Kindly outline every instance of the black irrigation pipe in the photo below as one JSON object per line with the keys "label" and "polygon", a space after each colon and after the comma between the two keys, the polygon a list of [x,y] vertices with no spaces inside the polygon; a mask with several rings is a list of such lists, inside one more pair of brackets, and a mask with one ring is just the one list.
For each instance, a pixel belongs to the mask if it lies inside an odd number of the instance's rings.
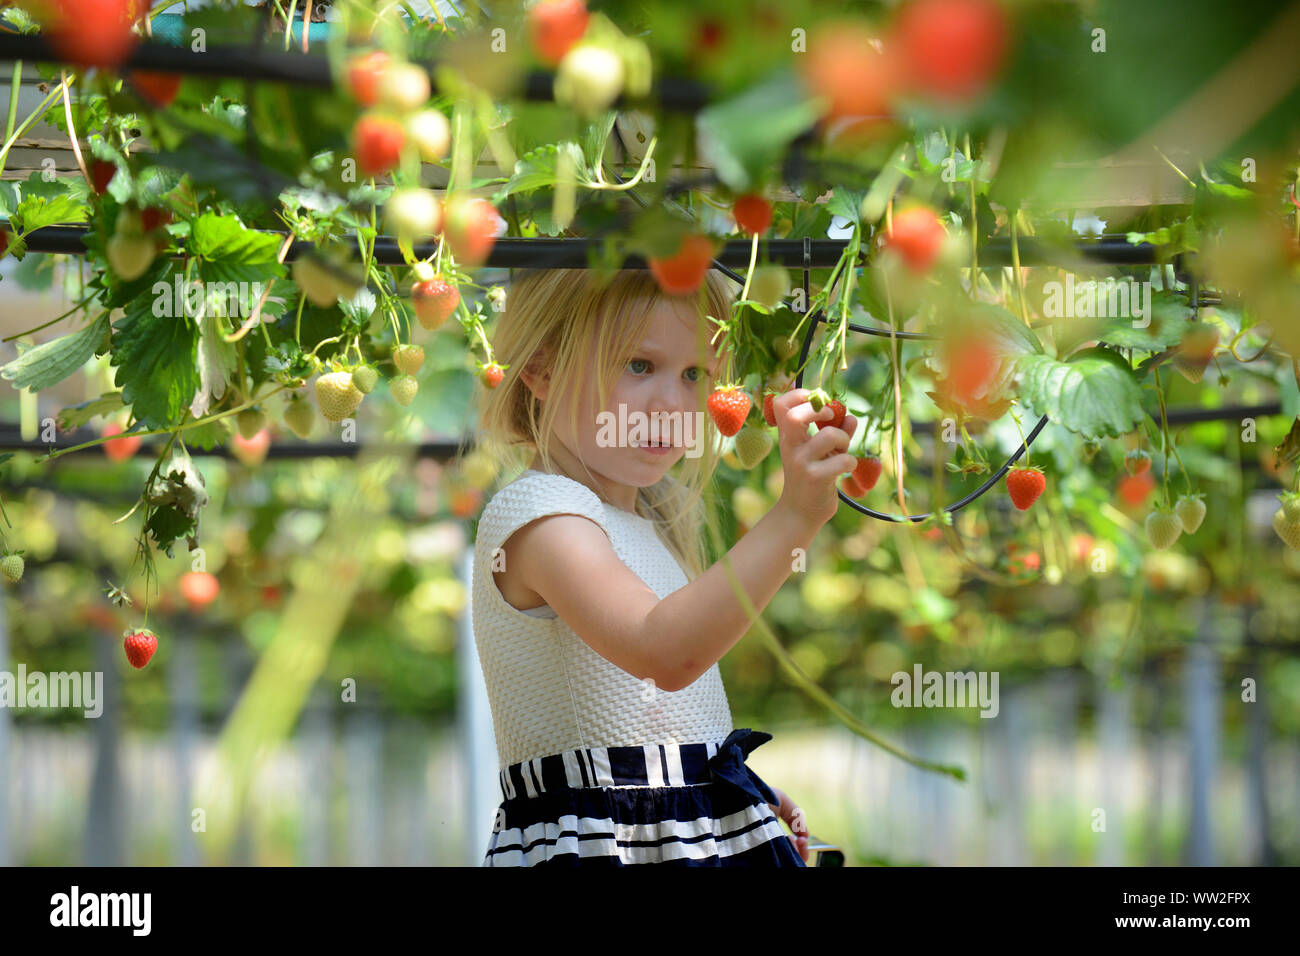
{"label": "black irrigation pipe", "polygon": [[[155,41],[141,40],[120,68],[118,72],[134,69],[169,72],[187,75],[284,83],[324,89],[336,87],[329,59],[325,55],[284,52],[260,46],[213,44],[202,52]],[[670,77],[659,77],[645,101],[671,112],[697,112],[707,106],[713,98],[711,88],[702,83]],[[62,62],[44,36],[0,32],[0,61]],[[553,99],[554,72],[531,70],[524,75],[516,95],[528,101],[549,101]],[[437,95],[436,61],[416,61],[429,72],[432,94]],[[639,106],[642,101],[619,97],[613,108]]]}
{"label": "black irrigation pipe", "polygon": [[[590,268],[589,250],[602,248],[602,240],[586,238],[502,238],[496,240],[483,268]],[[1130,244],[1123,236],[1112,235],[1096,240],[1082,240],[1062,250],[1049,245],[1021,240],[1021,265],[1062,265],[1078,257],[1098,266],[1152,265],[1158,262],[1158,247],[1149,243]],[[836,265],[849,241],[826,239],[776,239],[759,241],[768,262],[796,268],[828,268]],[[90,227],[82,225],[61,225],[38,228],[24,238],[28,251],[54,254],[83,255],[87,251],[83,239]],[[986,240],[978,246],[981,268],[1013,265],[1010,240],[1002,236]],[[727,239],[714,265],[747,268],[750,257],[751,240]],[[376,236],[374,260],[385,267],[406,265],[395,236]],[[291,262],[314,245],[303,240],[294,240],[285,258]],[[423,242],[413,246],[416,257],[427,258],[436,252],[436,242]],[[628,253],[625,258],[625,268],[643,269],[649,266],[640,254]],[[733,273],[729,277],[743,285],[743,278]]]}

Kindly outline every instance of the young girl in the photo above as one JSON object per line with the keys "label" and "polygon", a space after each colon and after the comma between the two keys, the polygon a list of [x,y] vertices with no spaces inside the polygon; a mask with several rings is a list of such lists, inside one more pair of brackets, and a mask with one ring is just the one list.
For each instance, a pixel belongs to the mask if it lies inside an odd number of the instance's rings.
{"label": "young girl", "polygon": [[[722,275],[710,271],[699,296],[667,297],[646,270],[624,270],[603,286],[589,270],[541,270],[517,274],[495,336],[494,358],[509,369],[500,385],[483,393],[479,441],[527,470],[493,496],[479,517],[473,575],[472,620],[493,719],[503,793],[483,866],[672,864],[686,866],[806,866],[808,829],[797,806],[746,767],[744,756],[771,736],[734,726],[716,663],[751,626],[721,561],[706,570],[704,525],[714,520],[701,495],[717,464],[716,429],[703,410],[721,368],[705,315],[728,316],[733,294]],[[728,552],[740,585],[760,613],[792,571],[792,549],[806,549],[837,508],[836,480],[856,463],[846,452],[856,421],[809,435],[809,425],[833,414],[813,412],[806,389],[792,389],[774,401],[785,482],[779,502]],[[664,448],[637,444],[637,418],[675,425],[663,430]],[[626,430],[602,426],[602,411],[627,422]]]}

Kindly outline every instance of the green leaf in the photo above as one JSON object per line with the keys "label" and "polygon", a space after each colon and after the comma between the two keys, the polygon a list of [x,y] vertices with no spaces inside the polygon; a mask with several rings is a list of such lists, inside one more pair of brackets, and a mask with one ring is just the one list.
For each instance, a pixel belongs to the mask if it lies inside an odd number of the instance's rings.
{"label": "green leaf", "polygon": [[65,223],[80,223],[86,220],[87,206],[83,198],[79,199],[68,193],[51,198],[37,195],[25,195],[12,217],[20,231],[25,234],[48,226]]}
{"label": "green leaf", "polygon": [[561,150],[571,158],[579,182],[591,182],[586,170],[586,161],[580,146],[572,141],[538,147],[517,161],[512,175],[503,187],[494,194],[491,200],[494,206],[513,194],[530,192],[537,189],[553,187],[557,180],[558,158]]}
{"label": "green leaf", "polygon": [[142,296],[125,305],[125,315],[116,325],[111,362],[117,369],[114,384],[121,388],[124,402],[133,406],[135,417],[151,429],[167,428],[179,423],[201,384],[196,364],[198,330],[190,321],[170,316],[155,316],[151,298]]}
{"label": "green leaf", "polygon": [[733,98],[708,107],[696,116],[696,126],[701,156],[707,164],[712,165],[719,179],[734,192],[742,193],[761,187],[792,141],[814,124],[820,115],[816,102],[805,95],[803,85],[793,71],[785,70],[774,73],[758,85]]}
{"label": "green leaf", "polygon": [[98,398],[61,410],[56,417],[56,427],[62,431],[72,431],[86,424],[95,417],[110,415],[124,407],[121,392],[105,392]]}
{"label": "green leaf", "polygon": [[82,367],[93,354],[109,328],[108,317],[107,313],[81,330],[28,349],[0,370],[0,376],[13,382],[15,388],[28,388],[36,392],[58,383]]}
{"label": "green leaf", "polygon": [[1153,291],[1151,295],[1149,323],[1144,327],[1135,327],[1133,318],[1113,317],[1106,320],[1092,337],[1113,346],[1155,352],[1159,352],[1180,343],[1187,328],[1187,322],[1191,312],[1179,294],[1163,291]]}
{"label": "green leaf", "polygon": [[274,263],[284,237],[248,230],[236,216],[222,216],[209,212],[194,221],[188,246],[189,252],[206,260],[240,264],[263,263]]}
{"label": "green leaf", "polygon": [[1094,348],[1078,354],[1065,363],[1045,354],[1024,355],[1016,361],[1019,397],[1030,410],[1086,438],[1117,437],[1130,433],[1145,417],[1140,400],[1140,387],[1130,368],[1121,356],[1108,349]]}

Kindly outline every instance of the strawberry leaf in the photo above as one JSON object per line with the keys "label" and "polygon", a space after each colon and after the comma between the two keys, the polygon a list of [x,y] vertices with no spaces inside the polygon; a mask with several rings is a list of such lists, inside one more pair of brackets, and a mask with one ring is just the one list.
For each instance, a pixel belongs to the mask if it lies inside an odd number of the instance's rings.
{"label": "strawberry leaf", "polygon": [[165,428],[178,423],[200,386],[200,376],[195,363],[199,334],[193,322],[165,315],[154,315],[153,296],[141,296],[126,304],[125,315],[115,327],[111,364],[117,367],[114,384],[121,388],[124,402],[133,406],[135,417],[150,429]]}
{"label": "strawberry leaf", "polygon": [[1123,358],[1108,349],[1096,348],[1078,354],[1065,363],[1044,354],[1024,355],[1016,361],[1016,370],[1019,380],[1018,395],[1027,407],[1037,415],[1044,415],[1085,438],[1116,437],[1127,434],[1146,417],[1141,405],[1139,384]]}

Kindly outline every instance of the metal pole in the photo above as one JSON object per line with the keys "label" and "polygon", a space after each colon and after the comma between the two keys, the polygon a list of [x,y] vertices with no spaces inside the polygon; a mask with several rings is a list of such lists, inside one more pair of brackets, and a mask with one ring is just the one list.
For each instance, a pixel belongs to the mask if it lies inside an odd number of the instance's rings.
{"label": "metal pole", "polygon": [[[489,701],[477,653],[472,624],[472,602],[468,602],[458,624],[457,666],[458,670],[458,725],[461,731],[462,757],[466,769],[465,864],[476,866],[483,862],[501,794],[498,774],[499,767]],[[469,596],[473,594],[473,548],[472,543],[463,552],[458,572]]]}

